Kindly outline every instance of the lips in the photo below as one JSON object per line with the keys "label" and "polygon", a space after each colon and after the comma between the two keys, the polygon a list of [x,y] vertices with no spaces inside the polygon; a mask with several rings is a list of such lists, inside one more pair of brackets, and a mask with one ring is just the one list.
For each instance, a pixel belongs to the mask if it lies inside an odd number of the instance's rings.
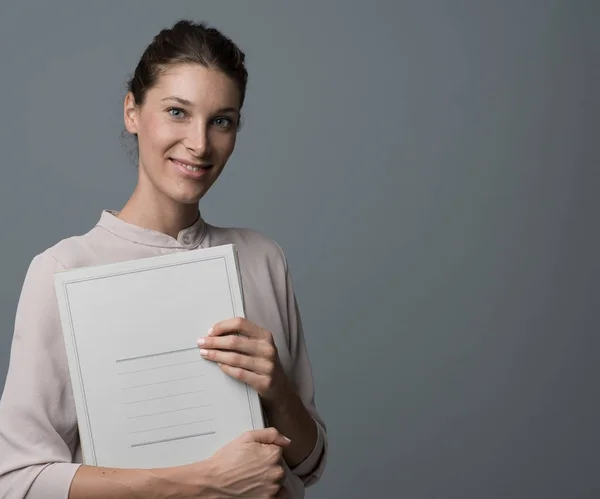
{"label": "lips", "polygon": [[199,180],[209,175],[212,169],[213,165],[211,164],[196,163],[174,158],[169,158],[169,160],[173,165],[178,174],[183,177],[194,181]]}
{"label": "lips", "polygon": [[208,170],[214,165],[210,164],[205,164],[192,162],[176,158],[170,158],[171,161],[181,168],[183,168],[191,172],[198,172],[202,170]]}

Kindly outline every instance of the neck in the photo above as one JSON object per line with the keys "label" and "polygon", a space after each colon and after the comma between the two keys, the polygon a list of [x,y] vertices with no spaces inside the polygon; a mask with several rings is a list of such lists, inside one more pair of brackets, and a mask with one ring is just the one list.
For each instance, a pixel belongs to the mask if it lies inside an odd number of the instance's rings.
{"label": "neck", "polygon": [[186,204],[176,203],[169,199],[162,199],[154,193],[151,197],[141,190],[138,185],[130,198],[117,216],[121,219],[129,223],[148,229],[164,233],[172,237],[176,238],[180,231],[194,224],[197,220],[199,216],[198,204]]}

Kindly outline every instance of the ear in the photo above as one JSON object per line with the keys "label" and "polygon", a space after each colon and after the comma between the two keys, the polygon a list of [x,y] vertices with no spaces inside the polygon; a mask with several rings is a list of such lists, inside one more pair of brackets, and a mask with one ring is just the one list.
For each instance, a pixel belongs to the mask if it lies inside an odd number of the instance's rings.
{"label": "ear", "polygon": [[129,91],[125,97],[124,104],[124,121],[125,127],[128,132],[132,134],[137,135],[138,131],[138,125],[137,121],[138,117],[138,107],[135,103],[134,95]]}

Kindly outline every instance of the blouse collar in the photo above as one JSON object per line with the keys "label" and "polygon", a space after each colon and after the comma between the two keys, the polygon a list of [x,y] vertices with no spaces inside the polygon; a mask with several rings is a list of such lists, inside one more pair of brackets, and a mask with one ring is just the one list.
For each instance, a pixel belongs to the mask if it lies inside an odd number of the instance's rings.
{"label": "blouse collar", "polygon": [[151,246],[171,248],[178,248],[193,249],[199,246],[202,242],[206,234],[207,226],[199,212],[196,222],[190,226],[180,231],[176,238],[164,233],[154,230],[141,227],[117,218],[118,211],[106,209],[102,211],[100,219],[96,225],[112,233],[117,236],[135,243]]}

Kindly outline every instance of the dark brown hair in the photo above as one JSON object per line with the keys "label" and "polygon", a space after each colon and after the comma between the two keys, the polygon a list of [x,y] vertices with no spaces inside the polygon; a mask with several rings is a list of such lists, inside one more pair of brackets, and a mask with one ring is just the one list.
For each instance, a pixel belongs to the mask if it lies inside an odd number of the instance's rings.
{"label": "dark brown hair", "polygon": [[143,104],[147,91],[155,85],[159,77],[171,64],[199,64],[206,67],[219,70],[231,78],[238,86],[240,93],[240,109],[243,104],[245,96],[248,74],[244,64],[245,54],[226,36],[218,30],[203,23],[197,23],[187,20],[180,20],[170,28],[161,30],[145,50],[127,87],[132,94],[137,105]]}

